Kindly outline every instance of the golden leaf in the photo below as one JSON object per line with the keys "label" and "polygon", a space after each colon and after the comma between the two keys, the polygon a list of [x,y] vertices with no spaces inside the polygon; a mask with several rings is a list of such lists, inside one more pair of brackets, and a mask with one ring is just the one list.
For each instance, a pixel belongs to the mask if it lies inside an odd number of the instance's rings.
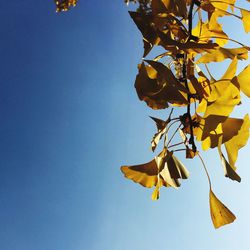
{"label": "golden leaf", "polygon": [[166,131],[166,127],[169,122],[169,119],[168,119],[165,121],[162,120],[157,118],[151,117],[149,117],[155,121],[157,128],[158,131],[157,132],[154,136],[151,142],[151,146],[153,153],[154,151],[157,146],[163,135]]}
{"label": "golden leaf", "polygon": [[232,59],[236,57],[240,60],[244,60],[248,59],[248,54],[249,48],[243,47],[231,49],[223,48],[222,49],[221,47],[216,50],[214,50],[209,53],[207,53],[200,57],[196,62],[197,64],[201,63],[220,62],[226,59]]}
{"label": "golden leaf", "polygon": [[228,156],[229,162],[232,167],[235,168],[235,163],[238,157],[238,152],[242,147],[246,145],[249,137],[249,133],[250,125],[249,115],[248,114],[244,116],[243,123],[240,129],[236,135],[229,140],[230,141],[225,142],[225,145]]}
{"label": "golden leaf", "polygon": [[210,211],[211,217],[213,224],[216,229],[220,227],[233,222],[236,218],[234,214],[216,197],[212,190],[211,189],[209,195],[210,207]]}
{"label": "golden leaf", "polygon": [[[145,61],[151,65],[146,66],[143,62],[140,67],[139,72],[136,78],[135,87],[140,100],[144,100],[148,106],[154,109],[163,109],[168,107],[168,103],[183,105],[187,105],[187,95],[182,92],[187,92],[187,89],[176,79],[171,70],[161,63],[153,61]],[[157,72],[157,75],[150,76],[152,71]]]}
{"label": "golden leaf", "polygon": [[135,182],[140,184],[145,187],[150,188],[154,186],[157,188],[153,193],[151,198],[156,199],[159,194],[159,188],[163,186],[168,187],[172,187],[176,188],[180,186],[178,179],[187,179],[189,175],[188,171],[185,167],[173,154],[173,153],[168,151],[164,148],[162,152],[150,162],[144,164],[132,166],[121,166],[121,170],[127,178],[132,180]]}
{"label": "golden leaf", "polygon": [[240,88],[240,89],[246,96],[250,97],[250,86],[249,81],[250,69],[250,65],[246,66],[248,67],[245,67],[243,71],[236,77],[231,81],[235,84],[235,86]]}
{"label": "golden leaf", "polygon": [[151,197],[153,201],[154,200],[158,200],[159,198],[160,193],[159,188],[160,187],[156,187],[153,192]]}
{"label": "golden leaf", "polygon": [[121,167],[121,171],[124,173],[125,177],[134,181],[135,182],[140,184],[145,187],[150,188],[157,185],[158,181],[158,178],[159,170],[157,165],[155,159],[154,159],[149,162],[144,164],[143,164],[132,166],[123,166]]}
{"label": "golden leaf", "polygon": [[[159,86],[156,76],[152,79],[153,69],[151,66],[147,66],[146,67],[144,63],[142,63],[139,69],[139,72],[136,78],[135,85],[135,86],[139,99],[145,101],[150,108],[155,109],[163,109],[168,107],[168,104],[166,99],[162,97],[161,90],[162,92],[163,86]],[[150,76],[151,73],[151,78]]]}
{"label": "golden leaf", "polygon": [[218,150],[222,165],[224,170],[225,176],[231,179],[231,180],[235,180],[239,182],[241,182],[241,178],[235,171],[234,167],[231,166],[226,159],[222,152],[221,147],[222,140],[222,136],[220,136],[218,146]]}
{"label": "golden leaf", "polygon": [[250,30],[250,11],[242,9],[241,10],[242,20],[245,31],[246,32],[248,33]]}
{"label": "golden leaf", "polygon": [[162,0],[162,1],[166,8],[167,12],[173,14],[173,15],[183,17],[185,19],[187,19],[187,11],[186,4],[185,0]]}
{"label": "golden leaf", "polygon": [[219,10],[223,10],[225,13],[225,15],[227,10],[229,6],[230,5],[234,5],[236,1],[237,0],[229,0],[217,1],[209,0],[209,1],[213,6]]}
{"label": "golden leaf", "polygon": [[[218,18],[223,16],[226,15],[224,11],[216,10],[217,11],[213,12],[210,18],[208,25],[209,33],[208,35],[212,38],[212,37],[216,37],[215,42],[221,46],[223,46],[228,42],[228,38],[227,34],[223,31],[222,26],[222,25],[217,22],[217,20]],[[204,36],[206,36],[205,34]],[[221,38],[218,38],[219,37]]]}
{"label": "golden leaf", "polygon": [[157,34],[155,30],[152,25],[152,17],[144,14],[143,13],[133,12],[130,11],[129,13],[131,17],[140,31],[143,37],[144,47],[144,53],[143,57],[145,57],[150,51],[153,46],[159,43],[159,39]]}
{"label": "golden leaf", "polygon": [[[214,148],[218,146],[220,137],[222,137],[222,139],[221,143],[226,143],[239,133],[242,127],[243,123],[243,119],[231,118],[224,116],[211,115],[205,118],[202,117],[196,114],[192,118],[194,122],[199,125],[194,127],[193,132],[196,137],[197,141],[202,141],[202,146],[203,150],[206,150],[210,148]],[[186,133],[190,133],[189,128],[184,131]]]}

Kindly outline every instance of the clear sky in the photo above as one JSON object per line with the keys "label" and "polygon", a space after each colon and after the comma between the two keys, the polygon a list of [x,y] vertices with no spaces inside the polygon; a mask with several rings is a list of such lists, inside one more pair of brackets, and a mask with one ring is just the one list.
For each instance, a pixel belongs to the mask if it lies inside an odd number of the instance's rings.
{"label": "clear sky", "polygon": [[[154,156],[150,151],[150,141],[155,129],[148,115],[166,117],[168,112],[154,112],[138,99],[133,86],[138,64],[142,53],[142,44],[140,35],[128,14],[127,9],[122,0],[110,1],[101,1],[79,0],[79,6],[67,13],[56,14],[53,1],[13,0],[0,2],[0,66],[1,70],[0,101],[0,250],[162,250],[167,249],[184,250],[227,250],[250,249],[249,237],[250,233],[250,183],[249,146],[241,150],[237,167],[242,179],[240,184],[225,178],[216,152],[203,154],[212,178],[215,194],[238,216],[235,222],[216,231],[211,224],[209,212],[207,179],[198,160],[187,161],[180,156],[191,173],[190,180],[184,181],[178,191],[171,189],[162,189],[160,199],[156,202],[151,201],[151,191],[124,178],[120,170],[120,166],[126,164],[132,165],[149,161]],[[237,27],[228,22],[229,28],[237,39],[247,42]],[[244,100],[244,108],[239,109],[237,114],[240,118],[249,111],[249,101]]]}

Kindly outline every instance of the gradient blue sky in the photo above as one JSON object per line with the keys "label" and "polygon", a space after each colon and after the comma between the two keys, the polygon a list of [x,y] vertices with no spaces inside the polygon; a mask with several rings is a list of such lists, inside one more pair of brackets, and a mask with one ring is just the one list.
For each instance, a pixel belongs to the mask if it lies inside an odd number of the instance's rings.
{"label": "gradient blue sky", "polygon": [[[153,156],[149,149],[151,137],[155,130],[154,125],[148,116],[158,114],[163,118],[167,114],[163,112],[153,112],[138,100],[133,85],[142,50],[141,36],[127,14],[127,9],[122,0],[112,1],[100,1],[80,0],[78,7],[67,13],[56,14],[53,1],[14,0],[0,2],[0,29],[1,33],[0,60],[1,75],[0,98],[0,250],[161,250],[166,249],[187,250],[227,250],[250,249],[250,194],[249,146],[241,150],[238,164],[238,172],[242,177],[242,183],[238,184],[225,178],[217,154],[212,152],[206,153],[205,158],[212,176],[214,190],[217,195],[237,216],[236,222],[219,230],[214,229],[210,219],[208,201],[208,184],[199,160],[187,161],[181,157],[191,173],[190,179],[184,183],[178,191],[171,189],[162,189],[160,200],[156,202],[150,200],[151,191],[124,179],[119,169],[121,165],[142,163],[150,160]],[[237,23],[228,25],[235,37],[248,41],[239,30]],[[237,115],[241,117],[249,111],[249,101],[244,100],[244,107],[239,108]]]}

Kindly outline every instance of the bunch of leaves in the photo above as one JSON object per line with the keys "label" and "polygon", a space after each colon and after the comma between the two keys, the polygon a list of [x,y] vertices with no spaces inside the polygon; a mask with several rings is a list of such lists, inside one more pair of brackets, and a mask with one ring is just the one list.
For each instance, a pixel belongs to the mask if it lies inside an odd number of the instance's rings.
{"label": "bunch of leaves", "polygon": [[56,5],[56,12],[68,11],[71,7],[75,7],[78,1],[79,0],[54,0],[54,1]]}
{"label": "bunch of leaves", "polygon": [[[235,118],[229,117],[235,107],[242,104],[241,99],[241,92],[250,98],[250,84],[248,80],[250,73],[250,64],[237,75],[238,60],[248,60],[249,47],[229,37],[219,20],[226,16],[241,20],[246,33],[250,31],[250,11],[237,6],[234,0],[153,0],[149,1],[143,0],[125,0],[126,3],[133,2],[138,4],[137,10],[128,12],[142,35],[144,47],[143,59],[139,66],[135,82],[135,86],[139,99],[143,101],[152,109],[158,110],[172,107],[167,120],[151,117],[156,124],[157,130],[151,142],[151,146],[153,153],[162,139],[163,147],[159,154],[148,163],[132,166],[122,166],[121,170],[126,177],[143,186],[149,188],[155,187],[152,196],[152,200],[158,200],[161,186],[179,188],[181,179],[187,179],[189,175],[188,170],[175,155],[175,152],[184,151],[188,159],[196,157],[200,159],[208,178],[209,184],[209,194],[211,218],[215,228],[234,222],[235,216],[215,195],[212,189],[211,182],[207,169],[201,156],[197,149],[197,142],[200,142],[203,150],[207,150],[211,148],[217,148],[225,176],[230,179],[240,182],[241,178],[236,171],[236,163],[239,149],[246,145],[249,135],[250,123],[248,113],[242,118]],[[218,81],[214,78],[208,68],[209,63],[223,63],[226,59],[231,61],[226,71]],[[151,60],[145,59],[154,47],[160,47],[165,51]],[[184,113],[177,117],[172,117],[172,112],[180,107],[186,107]],[[173,143],[173,139],[179,132],[181,142]],[[228,47],[228,44],[236,44],[236,47]]]}

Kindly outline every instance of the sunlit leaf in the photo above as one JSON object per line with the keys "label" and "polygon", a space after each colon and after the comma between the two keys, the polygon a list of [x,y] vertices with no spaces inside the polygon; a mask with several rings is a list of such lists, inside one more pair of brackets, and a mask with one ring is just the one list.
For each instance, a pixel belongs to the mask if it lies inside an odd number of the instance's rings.
{"label": "sunlit leaf", "polygon": [[226,12],[229,6],[230,5],[234,5],[236,1],[237,0],[225,0],[219,1],[213,0],[209,0],[209,1],[213,6],[219,10],[224,10]]}
{"label": "sunlit leaf", "polygon": [[165,121],[162,120],[157,118],[151,117],[155,122],[157,127],[157,132],[154,136],[151,142],[151,146],[153,153],[154,151],[162,137],[166,131],[166,127],[169,122],[169,119],[168,119]]}
{"label": "sunlit leaf", "polygon": [[248,33],[250,30],[250,11],[242,9],[241,10],[242,20],[245,31],[246,32]]}
{"label": "sunlit leaf", "polygon": [[196,62],[197,64],[201,63],[220,62],[226,59],[232,59],[236,57],[240,60],[244,60],[248,59],[248,54],[249,48],[245,48],[245,47],[231,49],[223,48],[222,49],[221,47],[216,50],[214,50],[209,53],[207,53],[200,57]]}
{"label": "sunlit leaf", "polygon": [[142,34],[144,43],[144,53],[143,57],[145,57],[150,51],[153,46],[159,43],[159,39],[157,34],[155,30],[152,25],[152,16],[146,15],[142,13],[134,12],[129,12],[130,15],[133,20]]}
{"label": "sunlit leaf", "polygon": [[150,188],[154,186],[157,188],[153,193],[151,198],[156,199],[159,194],[159,190],[156,190],[163,186],[168,187],[172,187],[176,188],[180,186],[178,179],[187,179],[189,175],[188,171],[185,167],[173,154],[174,153],[167,151],[165,148],[160,154],[151,161],[147,163],[139,165],[131,166],[121,166],[121,170],[127,178],[132,180],[135,182],[140,184],[145,187]]}
{"label": "sunlit leaf", "polygon": [[209,194],[210,206],[210,212],[212,221],[215,228],[218,228],[225,225],[233,222],[236,218],[234,214],[216,197],[212,190],[211,189]]}
{"label": "sunlit leaf", "polygon": [[230,165],[223,154],[221,149],[222,137],[222,135],[219,139],[218,147],[219,157],[220,155],[222,165],[224,170],[225,176],[231,179],[231,180],[235,180],[239,182],[241,181],[241,177],[236,173],[234,167],[230,166]]}
{"label": "sunlit leaf", "polygon": [[[169,68],[158,62],[152,61],[146,61],[151,65],[147,66],[143,63],[142,63],[139,69],[139,72],[136,78],[135,87],[140,100],[144,100],[148,106],[154,109],[163,109],[168,107],[168,103],[172,103],[182,105],[187,105],[187,98],[184,92],[187,92],[187,89],[181,85],[181,83],[177,80]],[[153,70],[158,74],[152,76],[152,73],[149,72]]]}
{"label": "sunlit leaf", "polygon": [[249,80],[250,72],[250,65],[248,65],[239,75],[232,80],[232,82],[236,85],[234,86],[240,87],[240,89],[246,96],[250,97],[250,84]]}
{"label": "sunlit leaf", "polygon": [[158,185],[154,190],[151,197],[153,201],[154,200],[158,200],[159,198],[160,193]]}
{"label": "sunlit leaf", "polygon": [[237,134],[228,141],[225,144],[226,149],[228,156],[229,162],[232,167],[235,168],[235,163],[238,157],[238,153],[239,149],[240,149],[246,145],[249,137],[249,133],[250,125],[249,114],[245,115],[243,123],[240,129]]}

